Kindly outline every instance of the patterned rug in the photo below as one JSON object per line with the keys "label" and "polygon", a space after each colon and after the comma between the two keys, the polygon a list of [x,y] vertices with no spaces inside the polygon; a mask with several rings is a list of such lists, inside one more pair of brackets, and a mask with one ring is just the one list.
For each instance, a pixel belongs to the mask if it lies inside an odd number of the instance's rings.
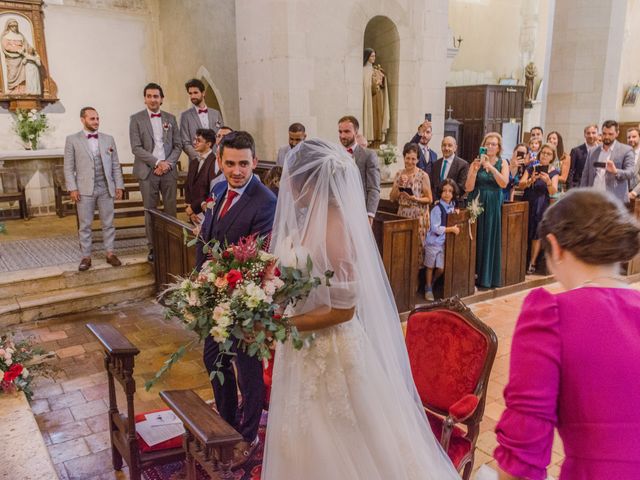
{"label": "patterned rug", "polygon": [[[7,272],[79,262],[81,257],[77,235],[47,238],[9,241],[0,242],[0,272]],[[115,239],[115,252],[120,256],[143,253],[147,251],[145,238],[135,238]],[[105,254],[101,240],[94,239],[93,249],[95,258],[104,258]]]}
{"label": "patterned rug", "polygon": [[[233,480],[260,480],[266,433],[267,413],[263,412],[258,433],[260,441],[259,445],[252,457],[246,464],[237,469],[233,470]],[[182,480],[186,478],[186,472],[184,462],[177,462],[155,467],[151,467],[143,471],[143,478],[147,480]],[[210,480],[211,477],[201,468],[198,465],[197,472],[197,480]]]}

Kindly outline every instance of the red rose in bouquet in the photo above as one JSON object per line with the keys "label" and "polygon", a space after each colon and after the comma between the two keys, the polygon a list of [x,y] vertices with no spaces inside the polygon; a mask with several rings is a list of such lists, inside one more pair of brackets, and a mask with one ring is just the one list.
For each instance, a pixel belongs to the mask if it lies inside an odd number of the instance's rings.
{"label": "red rose in bouquet", "polygon": [[3,380],[9,383],[13,382],[16,378],[20,376],[23,370],[23,366],[21,364],[13,363],[5,373],[4,375],[4,379]]}
{"label": "red rose in bouquet", "polygon": [[232,289],[235,289],[236,285],[243,280],[242,273],[236,269],[232,269],[227,273],[225,277],[229,285]]}

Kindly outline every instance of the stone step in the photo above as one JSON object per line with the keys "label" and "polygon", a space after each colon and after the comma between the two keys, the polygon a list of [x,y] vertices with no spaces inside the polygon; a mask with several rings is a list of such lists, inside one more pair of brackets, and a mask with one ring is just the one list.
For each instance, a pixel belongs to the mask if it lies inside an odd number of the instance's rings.
{"label": "stone step", "polygon": [[4,273],[0,281],[0,300],[32,294],[99,284],[119,280],[145,276],[153,279],[152,265],[146,261],[146,254],[119,257],[124,265],[115,268],[106,263],[104,259],[93,259],[93,266],[89,271],[79,272],[77,263],[70,263],[61,265]]}
{"label": "stone step", "polygon": [[89,285],[16,296],[0,300],[0,330],[12,325],[32,322],[65,314],[86,311],[127,301],[143,299],[153,295],[155,291],[155,284],[153,276],[145,275],[126,279],[120,278],[115,280]]}

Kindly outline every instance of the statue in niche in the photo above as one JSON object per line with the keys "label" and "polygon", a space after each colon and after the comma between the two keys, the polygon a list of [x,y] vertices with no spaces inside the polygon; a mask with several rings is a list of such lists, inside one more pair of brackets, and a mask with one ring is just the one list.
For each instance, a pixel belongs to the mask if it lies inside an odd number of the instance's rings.
{"label": "statue in niche", "polygon": [[388,84],[386,76],[382,68],[379,64],[375,65],[376,55],[374,50],[370,48],[365,48],[363,58],[363,100],[362,133],[369,143],[379,144],[384,142],[388,131],[390,122],[389,105]]}
{"label": "statue in niche", "polygon": [[42,95],[41,70],[42,62],[34,47],[29,44],[26,38],[19,30],[18,22],[14,19],[9,19],[6,23],[0,41],[6,67],[6,71],[7,77],[6,82],[7,94],[12,95]]}
{"label": "statue in niche", "polygon": [[534,85],[535,79],[537,75],[537,68],[533,62],[529,62],[529,64],[525,68],[525,106],[531,107],[533,103],[534,97]]}

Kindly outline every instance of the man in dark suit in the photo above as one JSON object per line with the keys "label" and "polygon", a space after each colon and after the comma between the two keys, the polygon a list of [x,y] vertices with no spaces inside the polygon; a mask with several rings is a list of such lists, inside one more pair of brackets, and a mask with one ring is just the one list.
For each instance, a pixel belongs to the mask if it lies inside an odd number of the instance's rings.
{"label": "man in dark suit", "polygon": [[[150,83],[143,89],[144,101],[146,108],[130,117],[129,135],[132,152],[134,156],[133,173],[138,177],[143,203],[145,209],[156,209],[161,193],[165,213],[175,217],[177,212],[176,200],[177,180],[177,162],[181,152],[180,132],[174,115],[160,110],[164,97],[163,91],[160,85],[154,83]],[[145,224],[147,241],[149,248],[148,260],[153,262],[152,233],[150,216],[145,213]]]}
{"label": "man in dark suit", "polygon": [[361,175],[367,212],[371,225],[376,213],[380,198],[380,173],[378,157],[374,151],[367,148],[364,148],[357,144],[356,139],[359,127],[359,122],[354,116],[344,116],[338,122],[338,130],[340,142],[354,159]]}
{"label": "man in dark suit", "polygon": [[428,147],[429,143],[432,137],[432,126],[430,121],[427,120],[418,126],[418,131],[410,141],[410,143],[415,143],[419,145],[418,163],[417,166],[427,173],[430,174],[437,157],[437,153]]}
{"label": "man in dark suit", "polygon": [[447,178],[452,179],[458,187],[457,196],[461,196],[464,192],[465,184],[469,168],[469,163],[456,155],[457,145],[456,139],[450,136],[445,136],[442,141],[441,148],[443,157],[439,159],[434,163],[430,175],[431,187],[434,201],[438,199],[440,185]]}
{"label": "man in dark suit", "polygon": [[567,183],[568,183],[570,188],[575,188],[580,186],[582,175],[587,157],[598,145],[597,141],[598,137],[598,126],[594,124],[584,127],[584,133],[585,143],[572,149],[570,153],[571,162],[569,175]]}
{"label": "man in dark suit", "polygon": [[222,114],[217,110],[206,105],[204,96],[205,94],[205,86],[203,82],[197,79],[190,79],[185,85],[192,106],[185,111],[180,116],[180,126],[183,148],[190,160],[198,159],[198,155],[193,144],[194,139],[196,134],[196,130],[203,128],[212,130],[217,133],[218,129],[223,125],[223,121]]}
{"label": "man in dark suit", "polygon": [[211,129],[197,129],[195,135],[193,142],[193,147],[198,157],[190,160],[185,187],[186,212],[190,220],[196,225],[200,223],[204,217],[204,210],[203,205],[209,195],[210,189],[210,182],[222,173],[219,169],[216,175],[216,153],[214,148],[216,141],[216,133]]}
{"label": "man in dark suit", "polygon": [[[226,180],[215,185],[212,192],[213,206],[207,209],[200,230],[201,240],[205,242],[216,240],[220,242],[237,243],[240,238],[253,234],[265,236],[271,232],[276,206],[276,196],[252,173],[257,165],[254,140],[248,132],[237,131],[227,134],[222,140],[219,147],[219,164]],[[204,362],[209,374],[216,369],[216,361],[221,361],[224,380],[222,386],[216,377],[211,381],[218,410],[221,416],[243,436],[244,440],[236,448],[235,467],[250,458],[258,443],[258,430],[265,392],[262,374],[262,362],[255,357],[250,357],[235,344],[231,349],[236,353],[235,362],[238,373],[237,379],[229,356],[218,359],[219,347],[209,335],[204,342]],[[197,267],[201,268],[206,258],[200,242],[197,246]],[[241,408],[238,412],[237,384],[243,399]]]}

